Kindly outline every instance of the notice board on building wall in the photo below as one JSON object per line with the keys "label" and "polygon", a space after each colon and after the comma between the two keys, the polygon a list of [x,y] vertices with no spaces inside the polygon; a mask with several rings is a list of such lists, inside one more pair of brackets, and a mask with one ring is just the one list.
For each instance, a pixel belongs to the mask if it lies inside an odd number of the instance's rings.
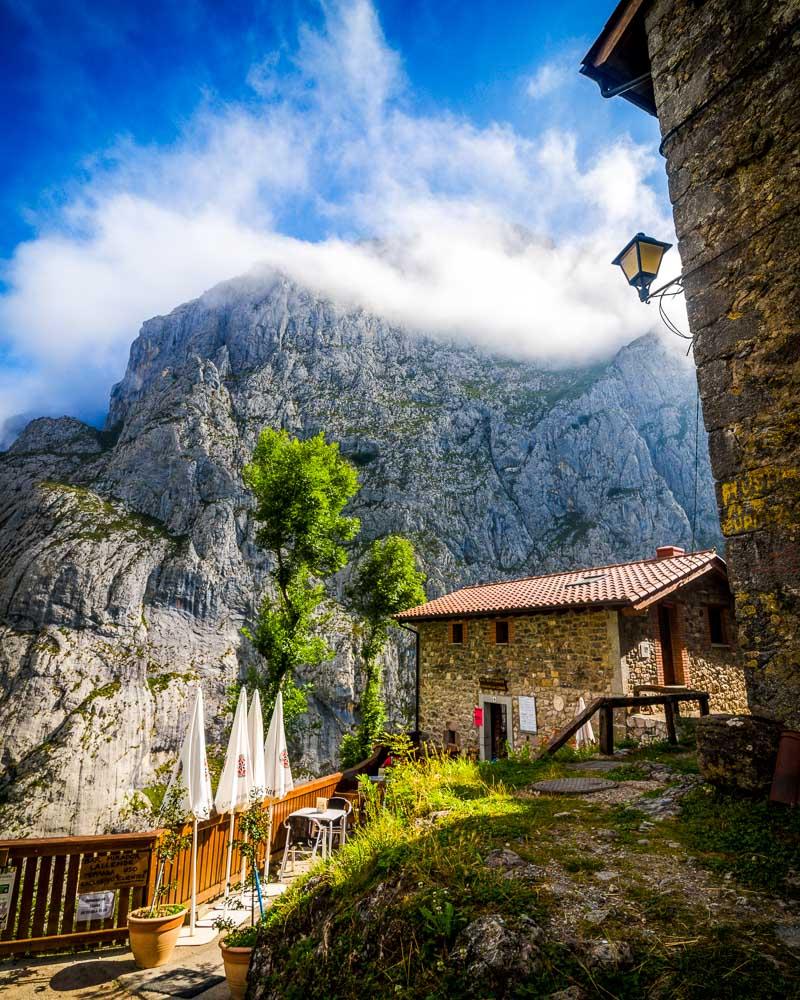
{"label": "notice board on building wall", "polygon": [[519,705],[520,730],[523,732],[532,733],[537,733],[536,701],[534,696],[519,696]]}

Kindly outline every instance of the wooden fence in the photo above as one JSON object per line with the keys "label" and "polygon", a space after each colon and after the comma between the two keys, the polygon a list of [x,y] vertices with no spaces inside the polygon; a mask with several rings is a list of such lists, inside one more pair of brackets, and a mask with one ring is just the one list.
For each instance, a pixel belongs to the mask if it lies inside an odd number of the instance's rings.
{"label": "wooden fence", "polygon": [[[160,830],[148,832],[97,836],[12,840],[0,840],[0,860],[16,871],[5,930],[0,933],[0,955],[19,954],[127,940],[127,913],[151,900],[157,874],[156,848]],[[216,817],[198,824],[197,900],[201,903],[224,892],[230,814]],[[273,800],[273,819],[270,848],[273,852],[283,844],[283,821],[294,810],[315,804],[316,798],[333,796],[342,776],[338,772],[301,785],[282,798]],[[191,895],[191,847],[177,857],[166,874],[166,882],[175,883],[166,901],[189,903]],[[79,919],[79,894],[101,887],[115,890],[112,915],[101,919]],[[103,871],[116,871],[127,864],[135,874],[130,878],[138,884],[124,886],[121,881],[103,884]],[[232,880],[238,882],[241,865],[239,850],[233,849]],[[235,837],[239,838],[239,816],[234,825]],[[184,832],[191,834],[190,824]]]}

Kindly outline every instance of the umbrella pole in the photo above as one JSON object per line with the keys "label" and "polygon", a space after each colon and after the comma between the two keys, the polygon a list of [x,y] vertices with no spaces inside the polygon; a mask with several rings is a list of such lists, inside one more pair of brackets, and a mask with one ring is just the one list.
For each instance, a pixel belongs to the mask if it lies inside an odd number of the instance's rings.
{"label": "umbrella pole", "polygon": [[272,801],[271,801],[268,809],[269,819],[269,831],[267,839],[264,874],[264,878],[265,886],[268,882],[269,878],[272,839],[273,807]]}
{"label": "umbrella pole", "polygon": [[193,826],[191,868],[191,900],[190,923],[190,936],[193,937],[195,933],[197,902],[197,881],[196,877],[198,842],[198,822],[197,817],[194,817]]}
{"label": "umbrella pole", "polygon": [[257,865],[254,865],[253,870],[255,884],[258,896],[260,915],[263,919],[264,915],[264,909],[262,892],[260,880],[259,878]]}
{"label": "umbrella pole", "polygon": [[230,891],[230,886],[232,859],[234,824],[235,814],[232,809],[231,814],[229,833],[229,839],[227,856],[226,875],[225,892],[224,899],[226,904],[229,897]]}
{"label": "umbrella pole", "polygon": [[[243,854],[241,860],[240,883],[241,890],[244,891],[245,887],[246,877],[246,860]],[[245,832],[244,841],[245,845],[248,841],[248,834]]]}

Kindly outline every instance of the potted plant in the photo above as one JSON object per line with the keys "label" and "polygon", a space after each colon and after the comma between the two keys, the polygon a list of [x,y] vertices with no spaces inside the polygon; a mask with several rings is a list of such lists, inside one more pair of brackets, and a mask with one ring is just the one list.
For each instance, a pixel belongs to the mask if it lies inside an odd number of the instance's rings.
{"label": "potted plant", "polygon": [[219,943],[222,954],[228,988],[233,1000],[244,1000],[247,977],[252,951],[257,939],[258,929],[257,925],[236,929],[233,921],[222,916],[214,922],[214,927],[225,932]]}
{"label": "potted plant", "polygon": [[178,903],[169,904],[163,901],[177,882],[167,883],[164,879],[166,864],[174,861],[177,856],[191,844],[191,837],[183,832],[186,819],[180,808],[181,788],[174,788],[162,805],[160,816],[166,827],[159,839],[156,851],[159,868],[151,905],[132,910],[128,915],[129,945],[139,968],[152,968],[160,966],[169,961],[186,914],[186,906]]}

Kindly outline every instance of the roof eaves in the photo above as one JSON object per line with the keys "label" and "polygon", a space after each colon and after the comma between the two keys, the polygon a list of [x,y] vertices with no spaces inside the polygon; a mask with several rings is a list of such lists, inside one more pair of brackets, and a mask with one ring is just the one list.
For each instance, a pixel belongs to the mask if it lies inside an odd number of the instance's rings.
{"label": "roof eaves", "polygon": [[430,621],[454,619],[469,619],[502,616],[515,616],[543,612],[581,610],[589,608],[620,607],[631,606],[631,601],[627,599],[610,600],[586,601],[578,603],[563,603],[545,605],[541,604],[526,606],[501,607],[476,611],[453,611],[415,615],[410,615],[408,611],[399,613],[393,617],[399,621]]}
{"label": "roof eaves", "polygon": [[630,88],[621,92],[620,96],[652,115],[657,115],[651,78],[638,79],[649,74],[650,64],[644,17],[649,0],[620,0],[600,34],[582,60],[580,73],[595,81],[605,96],[612,96],[613,90],[627,84],[633,84]]}

